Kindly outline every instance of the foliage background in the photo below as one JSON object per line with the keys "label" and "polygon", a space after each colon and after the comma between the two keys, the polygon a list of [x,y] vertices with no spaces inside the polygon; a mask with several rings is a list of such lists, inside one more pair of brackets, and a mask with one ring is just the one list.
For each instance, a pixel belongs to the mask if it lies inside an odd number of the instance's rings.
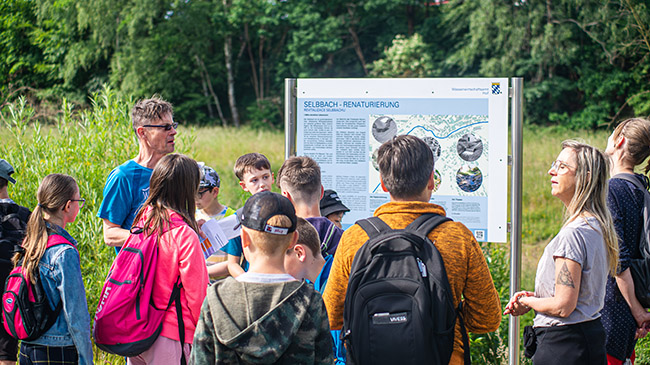
{"label": "foliage background", "polygon": [[235,126],[249,124],[257,128],[277,129],[282,126],[283,79],[295,77],[523,77],[525,81],[526,123],[588,129],[604,126],[631,115],[650,115],[650,12],[645,0],[576,1],[428,0],[164,0],[7,0],[0,2],[0,107],[24,95],[40,119],[53,119],[64,96],[78,108],[90,107],[91,95],[107,84],[120,94],[141,98],[157,93],[174,104],[177,119],[185,124]]}
{"label": "foliage background", "polygon": [[[105,179],[111,169],[136,154],[137,146],[129,125],[128,109],[135,99],[158,94],[174,104],[175,118],[181,124],[177,149],[215,168],[222,176],[221,200],[237,208],[247,198],[238,186],[231,167],[235,159],[244,152],[259,151],[267,155],[276,171],[282,162],[283,80],[289,77],[521,77],[525,80],[524,186],[523,217],[524,266],[523,287],[533,288],[535,267],[546,243],[557,232],[562,220],[562,205],[548,195],[547,164],[556,156],[560,141],[569,136],[579,136],[603,148],[610,125],[630,116],[650,115],[650,14],[646,0],[575,1],[425,0],[166,0],[4,0],[0,4],[0,155],[15,165],[19,184],[10,188],[13,199],[33,208],[39,180],[48,173],[61,172],[75,176],[88,203],[70,232],[79,240],[89,305],[92,311],[114,253],[101,242],[101,222],[95,217]],[[507,317],[497,333],[472,336],[472,359],[478,363],[503,363],[507,355]],[[483,248],[504,305],[508,295],[509,258],[506,245],[486,244]],[[650,363],[646,340],[637,345],[637,363]],[[122,361],[96,351],[98,363],[118,363]]]}

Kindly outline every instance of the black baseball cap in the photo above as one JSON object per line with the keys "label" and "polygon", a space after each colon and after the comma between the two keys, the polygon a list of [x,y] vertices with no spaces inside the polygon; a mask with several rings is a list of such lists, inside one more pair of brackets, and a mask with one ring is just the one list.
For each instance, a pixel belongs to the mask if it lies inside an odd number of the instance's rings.
{"label": "black baseball cap", "polygon": [[340,212],[348,212],[351,210],[345,206],[342,202],[338,195],[334,190],[329,189],[324,191],[323,197],[320,201],[320,207],[321,215],[325,217],[333,213]]}
{"label": "black baseball cap", "polygon": [[16,180],[11,177],[10,175],[14,173],[14,170],[12,166],[6,160],[2,159],[0,159],[0,177],[4,178],[5,179],[14,184],[16,183]]}
{"label": "black baseball cap", "polygon": [[[253,195],[247,200],[242,210],[241,217],[238,217],[241,225],[253,230],[280,235],[285,235],[295,231],[297,224],[297,219],[294,206],[289,199],[279,194],[268,191],[264,191]],[[291,221],[291,227],[278,227],[270,225],[267,223],[270,218],[277,215],[286,215]]]}

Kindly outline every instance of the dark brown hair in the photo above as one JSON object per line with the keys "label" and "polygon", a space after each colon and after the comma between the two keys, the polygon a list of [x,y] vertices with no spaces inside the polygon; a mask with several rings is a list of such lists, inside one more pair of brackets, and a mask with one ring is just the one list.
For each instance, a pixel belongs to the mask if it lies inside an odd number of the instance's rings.
{"label": "dark brown hair", "polygon": [[306,156],[294,156],[284,161],[278,172],[277,178],[278,186],[285,190],[289,191],[293,198],[305,203],[317,203],[320,201],[321,185],[321,171],[317,162],[311,158]]}
{"label": "dark brown hair", "polygon": [[431,150],[425,142],[415,136],[407,135],[400,135],[382,144],[378,150],[378,155],[377,159],[379,167],[379,171],[384,185],[392,196],[403,199],[408,199],[419,195],[426,187],[434,167],[433,154]]}
{"label": "dark brown hair", "polygon": [[134,220],[133,227],[138,223],[147,207],[151,206],[152,210],[142,227],[147,235],[157,232],[159,236],[170,227],[170,218],[167,210],[171,209],[183,217],[184,221],[198,233],[198,226],[195,220],[195,197],[197,193],[200,179],[200,171],[196,161],[182,154],[168,154],[161,159],[154,169],[150,181],[149,195]]}
{"label": "dark brown hair", "polygon": [[234,167],[234,172],[237,177],[242,182],[244,173],[248,172],[254,169],[259,170],[267,169],[270,170],[271,166],[269,160],[263,154],[259,153],[249,153],[239,157],[236,161]]}
{"label": "dark brown hair", "polygon": [[311,252],[314,257],[321,255],[320,243],[320,239],[318,233],[313,225],[303,218],[297,217],[297,226],[296,230],[298,233],[298,239],[297,243],[305,246],[309,248]]}

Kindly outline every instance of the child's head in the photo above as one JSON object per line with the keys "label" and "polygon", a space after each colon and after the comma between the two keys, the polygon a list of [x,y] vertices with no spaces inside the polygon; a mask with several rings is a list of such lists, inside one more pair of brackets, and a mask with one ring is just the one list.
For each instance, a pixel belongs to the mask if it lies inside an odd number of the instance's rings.
{"label": "child's head", "polygon": [[14,263],[24,257],[26,271],[32,274],[32,278],[36,277],[38,264],[46,248],[48,237],[46,221],[59,224],[63,227],[68,223],[73,223],[84,201],[80,196],[79,190],[75,179],[70,176],[62,174],[50,174],[45,177],[38,188],[37,195],[38,205],[34,208],[27,225],[26,237],[23,243],[24,252],[14,255]]}
{"label": "child's head", "polygon": [[153,208],[143,227],[148,234],[157,231],[160,236],[164,230],[164,225],[170,220],[166,209],[170,209],[181,215],[192,228],[198,231],[195,219],[195,199],[198,190],[200,175],[198,164],[191,158],[181,154],[168,154],[161,159],[153,170],[150,181],[149,195],[134,220],[134,224],[138,223],[146,208],[150,206]]}
{"label": "child's head", "polygon": [[270,190],[273,183],[273,175],[269,161],[263,154],[257,153],[250,153],[240,156],[237,160],[234,166],[234,173],[240,181],[240,185],[244,191],[250,192],[251,194],[255,194],[259,192]]}
{"label": "child's head", "polygon": [[8,186],[8,182],[15,184],[16,180],[11,177],[10,175],[14,173],[14,170],[12,166],[6,160],[2,159],[0,159],[0,190]]}
{"label": "child's head", "polygon": [[286,250],[284,265],[286,272],[298,280],[305,279],[308,271],[308,266],[317,263],[314,259],[322,257],[320,246],[320,240],[317,232],[313,225],[303,218],[298,218],[297,226],[296,230],[298,234],[297,242]]}
{"label": "child's head", "polygon": [[220,178],[216,171],[210,167],[206,166],[201,162],[199,164],[201,175],[199,186],[199,189],[196,196],[196,207],[199,209],[204,209],[214,203],[218,203],[218,197],[220,185]]}
{"label": "child's head", "polygon": [[288,247],[295,242],[295,233],[297,221],[294,208],[290,201],[279,194],[267,191],[256,194],[249,198],[245,204],[240,218],[242,227],[242,246],[247,258],[251,261],[249,253],[274,258],[283,257]]}
{"label": "child's head", "polygon": [[306,156],[294,156],[285,160],[278,172],[278,184],[284,196],[290,196],[293,202],[301,206],[318,206],[322,194],[321,175],[321,171],[317,162],[311,158]]}
{"label": "child's head", "polygon": [[336,191],[328,189],[324,193],[322,198],[320,201],[320,207],[321,215],[327,218],[340,228],[342,228],[341,222],[342,218],[345,213],[351,211],[342,202]]}

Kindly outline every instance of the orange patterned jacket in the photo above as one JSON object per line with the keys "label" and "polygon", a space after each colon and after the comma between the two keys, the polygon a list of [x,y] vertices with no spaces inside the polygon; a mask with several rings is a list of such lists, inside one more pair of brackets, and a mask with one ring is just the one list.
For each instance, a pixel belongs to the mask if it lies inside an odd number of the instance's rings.
{"label": "orange patterned jacket", "polygon": [[[467,330],[476,333],[484,333],[494,331],[499,327],[501,320],[501,309],[499,297],[481,249],[471,232],[460,222],[445,222],[432,231],[428,236],[438,249],[444,262],[456,307],[463,298],[463,316]],[[343,320],[343,309],[352,262],[357,250],[367,241],[368,236],[357,224],[345,231],[335,254],[332,268],[323,296],[332,330],[341,329]],[[421,202],[389,202],[379,207],[374,214],[394,229],[403,229],[420,215],[426,213],[434,213],[445,215],[444,209],[437,205]],[[459,325],[457,321],[454,342],[454,349],[450,364],[463,364],[463,348]]]}

